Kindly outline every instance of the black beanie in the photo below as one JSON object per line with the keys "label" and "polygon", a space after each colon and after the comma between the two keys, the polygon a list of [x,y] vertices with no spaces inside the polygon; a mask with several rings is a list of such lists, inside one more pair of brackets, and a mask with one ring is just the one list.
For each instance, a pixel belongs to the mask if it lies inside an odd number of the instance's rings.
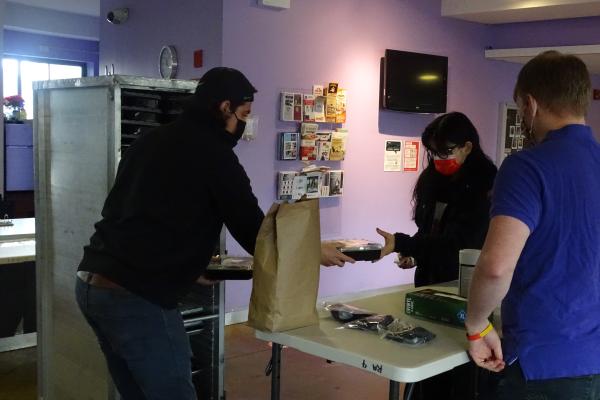
{"label": "black beanie", "polygon": [[199,81],[198,85],[195,91],[195,97],[203,102],[219,102],[227,100],[237,103],[250,102],[254,101],[254,95],[257,91],[254,87],[244,75],[244,74],[237,70],[232,68],[222,67],[215,67],[205,73]]}

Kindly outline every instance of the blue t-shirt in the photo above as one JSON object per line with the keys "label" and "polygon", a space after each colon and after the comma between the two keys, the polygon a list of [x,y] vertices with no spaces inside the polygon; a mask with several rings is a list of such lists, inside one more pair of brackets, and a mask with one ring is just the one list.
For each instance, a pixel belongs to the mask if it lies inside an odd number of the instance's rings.
{"label": "blue t-shirt", "polygon": [[492,217],[501,215],[517,218],[528,226],[531,232],[517,264],[509,291],[502,304],[503,348],[505,360],[510,361],[518,357],[526,379],[532,380],[600,374],[600,146],[589,127],[582,125],[569,125],[561,129],[549,132],[545,140],[537,146],[508,157],[502,164],[495,182],[491,213]]}

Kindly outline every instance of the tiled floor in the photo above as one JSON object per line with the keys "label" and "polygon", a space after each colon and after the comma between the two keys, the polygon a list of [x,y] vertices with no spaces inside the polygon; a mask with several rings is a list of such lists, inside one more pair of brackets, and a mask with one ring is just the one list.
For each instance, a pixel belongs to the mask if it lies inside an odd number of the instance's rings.
{"label": "tiled floor", "polygon": [[36,347],[27,349],[3,353],[0,353],[0,400],[33,400],[37,398],[37,394],[36,377],[37,373],[36,368]]}
{"label": "tiled floor", "polygon": [[[283,349],[282,385],[281,398],[285,400],[319,400],[388,399],[388,381],[382,378],[354,368],[336,364],[328,364],[325,360],[307,355],[291,349]],[[270,358],[270,349],[266,343],[254,339],[253,330],[243,325],[234,325],[226,328],[225,346],[226,350],[226,384],[227,400],[257,400],[270,398],[270,377],[265,377],[264,370]],[[4,353],[0,353],[0,400],[36,400],[36,348]]]}

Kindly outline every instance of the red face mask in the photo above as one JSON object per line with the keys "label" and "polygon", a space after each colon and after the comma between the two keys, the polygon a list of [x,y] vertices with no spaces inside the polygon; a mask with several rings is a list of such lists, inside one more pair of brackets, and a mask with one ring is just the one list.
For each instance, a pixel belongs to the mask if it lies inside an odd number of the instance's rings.
{"label": "red face mask", "polygon": [[447,159],[434,158],[434,165],[436,170],[443,175],[448,176],[455,174],[459,170],[461,166],[456,160],[454,156],[449,156]]}

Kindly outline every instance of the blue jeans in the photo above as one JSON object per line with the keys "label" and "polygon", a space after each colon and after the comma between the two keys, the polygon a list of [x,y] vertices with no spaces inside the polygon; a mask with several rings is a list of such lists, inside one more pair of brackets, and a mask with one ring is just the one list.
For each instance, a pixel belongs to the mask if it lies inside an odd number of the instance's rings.
{"label": "blue jeans", "polygon": [[184,327],[182,317],[177,309],[169,310],[156,305],[123,289],[110,289],[92,286],[77,277],[76,290],[76,298],[83,315],[95,333],[106,359],[111,376],[123,400],[196,400],[197,396],[192,382],[191,367],[191,352],[189,340]]}
{"label": "blue jeans", "polygon": [[497,400],[600,400],[600,375],[593,375],[569,378],[565,378],[541,380],[534,380],[526,381],[520,365],[518,361],[513,364],[505,368],[504,375],[498,386]]}

